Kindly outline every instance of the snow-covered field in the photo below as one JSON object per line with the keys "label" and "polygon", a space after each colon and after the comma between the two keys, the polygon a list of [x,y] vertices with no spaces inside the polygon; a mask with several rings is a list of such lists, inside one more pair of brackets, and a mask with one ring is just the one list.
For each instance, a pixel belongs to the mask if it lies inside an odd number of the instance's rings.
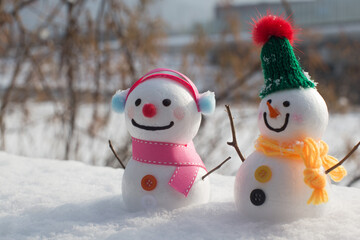
{"label": "snow-covered field", "polygon": [[162,211],[129,213],[124,208],[121,192],[122,169],[90,166],[76,161],[62,161],[46,159],[26,158],[0,152],[0,202],[0,239],[117,239],[248,239],[358,239],[360,232],[358,225],[360,221],[360,189],[333,186],[334,197],[329,204],[329,210],[326,215],[320,218],[304,219],[286,223],[250,222],[236,212],[233,202],[233,189],[234,177],[215,174],[211,176],[212,198],[208,204],[169,211]]}

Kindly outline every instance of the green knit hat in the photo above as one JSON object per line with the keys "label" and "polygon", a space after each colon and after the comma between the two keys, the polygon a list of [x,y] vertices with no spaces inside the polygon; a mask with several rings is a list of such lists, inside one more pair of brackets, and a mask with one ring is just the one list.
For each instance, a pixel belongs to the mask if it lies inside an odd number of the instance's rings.
{"label": "green knit hat", "polygon": [[302,88],[315,88],[316,84],[311,80],[306,77],[295,55],[291,44],[293,40],[294,30],[289,22],[278,16],[268,15],[255,22],[253,33],[252,31],[254,42],[258,44],[263,45],[261,53],[261,59],[263,72],[265,81],[265,85],[260,92],[260,98],[263,98],[269,94],[280,90]]}

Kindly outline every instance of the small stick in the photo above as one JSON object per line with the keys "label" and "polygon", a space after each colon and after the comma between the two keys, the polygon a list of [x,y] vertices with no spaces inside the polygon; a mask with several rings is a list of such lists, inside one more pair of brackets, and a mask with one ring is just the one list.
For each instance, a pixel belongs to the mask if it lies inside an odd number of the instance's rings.
{"label": "small stick", "polygon": [[125,166],[120,159],[116,153],[114,149],[110,140],[108,140],[109,146],[114,155],[119,162],[123,169],[125,169]]}
{"label": "small stick", "polygon": [[330,172],[338,167],[348,159],[357,149],[360,145],[360,140],[352,149],[343,159],[333,166],[324,172],[327,174],[330,173]]}
{"label": "small stick", "polygon": [[227,162],[227,161],[231,159],[231,157],[229,157],[226,159],[220,164],[216,167],[214,168],[202,177],[202,181],[203,180],[209,175],[215,171],[222,167],[223,164]]}
{"label": "small stick", "polygon": [[236,151],[242,162],[246,161],[240,150],[237,143],[235,128],[234,126],[232,114],[230,109],[229,105],[225,105],[226,111],[227,111],[230,122],[232,134],[232,142],[227,142],[227,144],[234,147]]}

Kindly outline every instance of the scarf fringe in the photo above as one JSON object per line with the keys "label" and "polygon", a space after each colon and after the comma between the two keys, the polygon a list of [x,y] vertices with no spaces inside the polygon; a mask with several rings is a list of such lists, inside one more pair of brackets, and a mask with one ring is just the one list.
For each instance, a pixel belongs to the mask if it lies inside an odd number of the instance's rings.
{"label": "scarf fringe", "polygon": [[326,190],[324,189],[314,189],[311,196],[307,202],[307,204],[319,205],[319,204],[328,202],[328,194]]}

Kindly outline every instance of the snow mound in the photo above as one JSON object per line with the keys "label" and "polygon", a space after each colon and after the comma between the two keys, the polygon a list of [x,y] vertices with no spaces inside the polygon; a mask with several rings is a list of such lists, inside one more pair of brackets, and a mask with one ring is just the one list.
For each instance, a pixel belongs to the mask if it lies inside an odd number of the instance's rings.
{"label": "snow mound", "polygon": [[303,219],[288,223],[249,222],[236,212],[233,201],[233,192],[234,176],[211,175],[212,189],[212,198],[209,204],[167,211],[128,213],[124,208],[121,195],[121,181],[124,170],[101,167],[88,166],[79,162],[24,158],[0,152],[0,202],[0,239],[137,239],[278,239],[358,239],[360,232],[358,225],[360,221],[360,189],[333,186],[333,199],[328,214],[321,218]]}

